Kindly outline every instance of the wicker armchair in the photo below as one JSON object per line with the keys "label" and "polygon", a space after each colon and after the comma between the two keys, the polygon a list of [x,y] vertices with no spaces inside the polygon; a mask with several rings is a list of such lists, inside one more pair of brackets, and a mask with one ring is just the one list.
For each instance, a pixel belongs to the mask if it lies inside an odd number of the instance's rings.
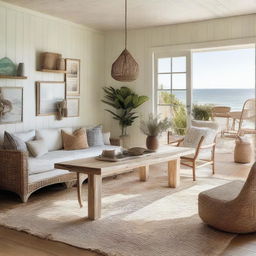
{"label": "wicker armchair", "polygon": [[[21,198],[22,202],[26,202],[31,194],[37,190],[41,188],[52,184],[61,183],[65,183],[67,187],[73,186],[77,181],[76,173],[72,173],[72,172],[45,179],[35,182],[29,183],[28,162],[28,154],[24,152],[7,150],[0,150],[0,189],[10,191],[16,193]],[[120,139],[110,139],[111,145],[120,146]]]}
{"label": "wicker armchair", "polygon": [[199,193],[199,200],[198,204],[199,210],[199,215],[204,222],[209,225],[220,230],[233,233],[250,233],[256,231],[256,214],[255,210],[256,206],[256,161],[252,167],[246,182],[238,181],[234,181],[224,185]]}

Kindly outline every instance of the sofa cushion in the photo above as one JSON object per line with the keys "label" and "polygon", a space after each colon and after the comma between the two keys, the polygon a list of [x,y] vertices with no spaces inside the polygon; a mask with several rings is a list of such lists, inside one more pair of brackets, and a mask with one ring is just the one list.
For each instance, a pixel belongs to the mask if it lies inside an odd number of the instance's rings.
{"label": "sofa cushion", "polygon": [[61,130],[63,130],[66,132],[72,133],[72,128],[51,128],[47,129],[44,129],[36,130],[36,140],[38,140],[43,139],[47,145],[48,151],[53,151],[58,150],[63,148],[63,146],[61,134]]}
{"label": "sofa cushion", "polygon": [[110,141],[110,135],[111,137],[110,132],[106,132],[104,133],[103,134],[103,140],[105,145],[110,145],[111,144]]}
{"label": "sofa cushion", "polygon": [[87,129],[87,133],[88,143],[90,147],[96,146],[100,146],[104,145],[104,143],[102,131],[102,126],[96,126],[96,127],[89,129]]}
{"label": "sofa cushion", "polygon": [[42,140],[37,140],[29,141],[25,144],[27,144],[27,147],[29,151],[33,157],[38,157],[42,156],[48,152],[48,149],[46,144],[44,140],[40,139]]}
{"label": "sofa cushion", "polygon": [[75,150],[84,149],[89,147],[87,142],[87,138],[85,130],[82,128],[79,129],[73,132],[73,134],[66,133],[65,131],[62,131],[62,138],[64,149],[65,150]]}
{"label": "sofa cushion", "polygon": [[54,169],[54,164],[59,162],[91,157],[99,156],[102,152],[102,150],[115,149],[120,151],[121,148],[117,146],[107,145],[102,145],[104,146],[92,147],[86,149],[69,151],[62,150],[52,151],[42,156],[37,158],[29,157],[28,162],[28,170],[29,174],[41,173],[47,171]]}
{"label": "sofa cushion", "polygon": [[19,132],[13,133],[13,135],[21,139],[22,141],[27,142],[33,140],[34,140],[35,136],[35,130],[28,130],[30,131],[23,132]]}
{"label": "sofa cushion", "polygon": [[37,182],[47,179],[53,178],[57,176],[64,175],[70,173],[70,172],[66,170],[55,169],[53,170],[42,173],[35,174],[31,175],[29,175],[28,180],[29,184],[36,182]]}
{"label": "sofa cushion", "polygon": [[25,142],[19,138],[12,134],[5,131],[4,136],[4,141],[3,145],[4,149],[9,150],[16,150],[20,151],[25,152],[27,151],[27,147]]}

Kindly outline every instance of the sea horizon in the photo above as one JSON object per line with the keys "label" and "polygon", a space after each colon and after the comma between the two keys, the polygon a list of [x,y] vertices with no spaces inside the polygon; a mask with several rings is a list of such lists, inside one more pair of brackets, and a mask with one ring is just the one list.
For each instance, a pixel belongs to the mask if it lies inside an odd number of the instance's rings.
{"label": "sea horizon", "polygon": [[[255,89],[251,88],[234,88],[236,89],[228,88],[195,88],[197,89],[193,89],[192,96],[192,100],[193,104],[197,104],[202,105],[209,104],[217,106],[226,106],[231,107],[231,111],[238,111],[242,110],[244,102],[248,99],[253,98],[255,98]],[[185,91],[175,91],[175,95],[184,103],[185,103]],[[228,93],[222,92],[224,91],[228,91]]]}

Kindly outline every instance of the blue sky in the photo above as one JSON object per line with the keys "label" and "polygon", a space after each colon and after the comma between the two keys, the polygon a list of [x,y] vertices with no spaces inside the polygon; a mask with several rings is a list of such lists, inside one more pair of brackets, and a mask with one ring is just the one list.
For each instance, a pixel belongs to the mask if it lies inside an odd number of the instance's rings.
{"label": "blue sky", "polygon": [[218,51],[203,52],[199,52],[193,53],[193,88],[236,88],[255,88],[255,48],[248,48],[246,49],[241,49]]}

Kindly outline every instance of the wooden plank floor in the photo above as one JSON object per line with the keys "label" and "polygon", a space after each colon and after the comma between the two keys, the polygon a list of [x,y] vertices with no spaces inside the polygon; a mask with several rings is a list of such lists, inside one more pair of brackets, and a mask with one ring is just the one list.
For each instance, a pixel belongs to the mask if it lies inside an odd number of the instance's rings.
{"label": "wooden plank floor", "polygon": [[[0,227],[0,256],[66,256],[74,255],[79,256],[91,256],[102,255],[97,253],[73,247],[62,243],[41,239],[31,235],[2,227]],[[238,165],[233,163],[233,157],[229,154],[220,154],[217,159],[216,172],[216,177],[223,177],[228,176],[237,179],[244,179],[247,177],[250,167],[249,165]],[[250,235],[240,235],[235,238],[228,247],[222,256],[256,256],[256,237],[255,233]],[[0,192],[0,210],[11,208],[19,203],[16,196],[8,192]],[[191,170],[182,170],[186,173],[186,172],[191,175]],[[47,194],[47,188],[46,188],[41,193]],[[211,172],[209,168],[209,176]]]}

